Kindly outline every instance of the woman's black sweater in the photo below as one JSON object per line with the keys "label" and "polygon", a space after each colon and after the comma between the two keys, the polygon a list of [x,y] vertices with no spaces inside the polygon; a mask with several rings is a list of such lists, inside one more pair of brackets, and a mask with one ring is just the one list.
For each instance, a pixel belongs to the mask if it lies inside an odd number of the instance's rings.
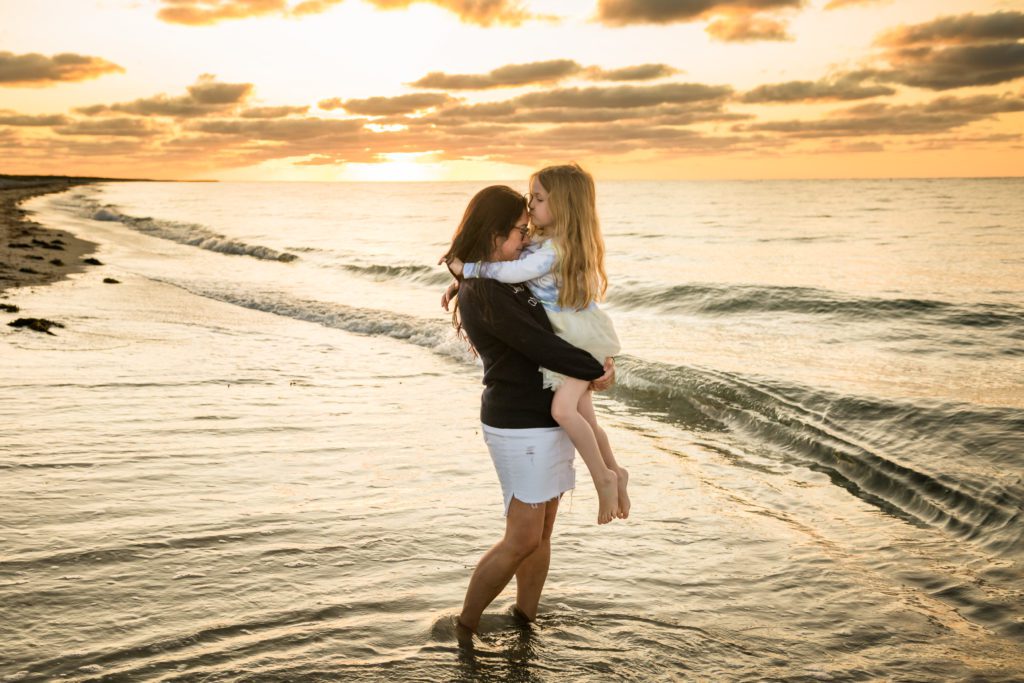
{"label": "woman's black sweater", "polygon": [[460,284],[459,307],[463,328],[482,359],[484,367],[481,421],[488,426],[515,429],[559,426],[551,416],[552,391],[543,388],[540,366],[565,375],[591,381],[603,375],[603,366],[590,355],[556,336],[542,305],[531,294],[524,284],[512,285],[486,279],[467,279]]}

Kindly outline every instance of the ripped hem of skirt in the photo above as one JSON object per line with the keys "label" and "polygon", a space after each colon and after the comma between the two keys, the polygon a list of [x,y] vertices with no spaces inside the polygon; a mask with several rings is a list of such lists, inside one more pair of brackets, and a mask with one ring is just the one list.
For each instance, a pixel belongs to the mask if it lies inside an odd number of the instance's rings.
{"label": "ripped hem of skirt", "polygon": [[512,493],[506,498],[504,506],[504,516],[507,517],[511,503],[511,500],[514,498],[534,509],[544,505],[554,500],[560,500],[563,495],[568,491],[570,494],[570,505],[569,510],[572,511],[572,493],[575,488],[571,488],[564,490],[556,495],[542,501],[536,502],[528,502],[516,497],[515,492]]}

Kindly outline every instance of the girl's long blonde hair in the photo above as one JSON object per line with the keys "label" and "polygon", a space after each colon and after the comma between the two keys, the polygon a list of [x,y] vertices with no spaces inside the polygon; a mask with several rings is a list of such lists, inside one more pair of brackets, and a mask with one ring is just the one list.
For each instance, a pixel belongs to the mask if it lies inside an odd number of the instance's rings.
{"label": "girl's long blonde hair", "polygon": [[604,264],[604,244],[596,208],[596,192],[593,177],[576,163],[571,164],[546,167],[531,176],[530,185],[536,180],[546,190],[552,219],[551,225],[544,228],[544,233],[555,239],[559,249],[560,262],[559,267],[560,289],[558,305],[563,308],[583,309],[592,302],[603,300],[607,289],[607,280]]}

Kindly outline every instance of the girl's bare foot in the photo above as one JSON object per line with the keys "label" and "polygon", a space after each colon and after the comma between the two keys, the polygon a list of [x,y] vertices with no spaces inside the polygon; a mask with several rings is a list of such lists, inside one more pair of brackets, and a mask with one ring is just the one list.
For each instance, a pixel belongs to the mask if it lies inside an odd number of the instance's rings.
{"label": "girl's bare foot", "polygon": [[627,492],[627,487],[629,476],[628,471],[621,467],[617,467],[618,497],[618,508],[616,514],[618,518],[624,519],[628,518],[631,505],[631,502]]}
{"label": "girl's bare foot", "polygon": [[619,506],[618,494],[619,488],[618,477],[615,472],[611,470],[607,470],[607,477],[602,481],[594,481],[599,498],[599,503],[598,524],[605,524],[613,521]]}

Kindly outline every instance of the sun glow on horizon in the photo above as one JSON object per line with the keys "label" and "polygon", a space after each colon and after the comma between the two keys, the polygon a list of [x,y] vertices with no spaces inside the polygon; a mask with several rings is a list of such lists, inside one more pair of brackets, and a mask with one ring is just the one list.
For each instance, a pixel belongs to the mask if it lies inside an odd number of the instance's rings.
{"label": "sun glow on horizon", "polygon": [[[683,3],[663,5],[667,14],[651,18],[652,0],[472,3],[440,0],[403,5],[391,0],[255,3],[244,0],[115,0],[87,4],[72,0],[37,0],[0,10],[0,172],[184,179],[407,182],[525,177],[532,167],[575,160],[607,179],[824,178],[1019,175],[1024,167],[1024,0],[824,0],[751,3],[746,0],[708,0],[708,12],[690,12]],[[201,20],[175,23],[157,12],[171,5]],[[479,19],[495,8],[528,12],[508,21]],[[711,27],[729,19],[734,40],[716,39]],[[599,12],[614,5],[623,23],[599,21]],[[557,7],[558,19],[537,19]]]}

